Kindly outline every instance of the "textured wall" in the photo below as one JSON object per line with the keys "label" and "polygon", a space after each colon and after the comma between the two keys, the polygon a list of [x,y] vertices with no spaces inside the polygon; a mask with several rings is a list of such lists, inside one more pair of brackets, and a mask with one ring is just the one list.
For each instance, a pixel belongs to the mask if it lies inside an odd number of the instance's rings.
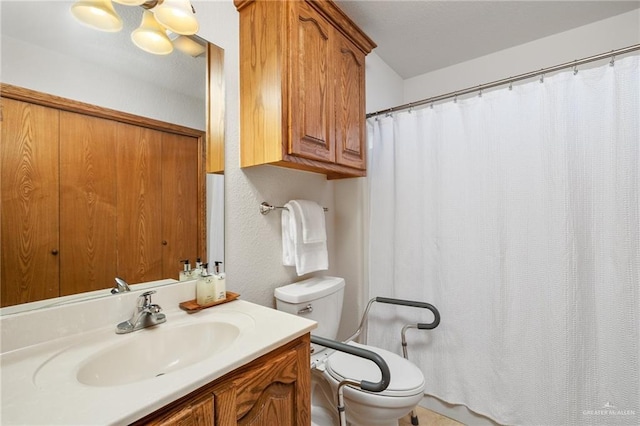
{"label": "textured wall", "polygon": [[262,201],[281,206],[291,199],[301,198],[313,200],[329,208],[327,223],[330,269],[335,264],[336,244],[334,229],[334,183],[329,181],[322,175],[268,166],[262,166],[246,169],[239,168],[239,61],[238,14],[231,0],[212,2],[194,2],[201,25],[200,35],[223,48],[225,52],[226,116],[225,190],[225,257],[228,289],[241,294],[241,298],[266,306],[274,306],[274,288],[306,277],[297,277],[294,268],[283,266],[281,260],[281,236],[280,213],[275,211],[263,217],[257,208]]}
{"label": "textured wall", "polygon": [[[323,175],[269,166],[262,166],[246,169],[239,169],[239,136],[238,15],[231,0],[220,2],[194,2],[201,24],[201,35],[225,49],[226,113],[226,168],[225,172],[226,194],[226,243],[225,250],[227,281],[230,289],[240,293],[244,299],[267,306],[274,306],[273,291],[278,286],[306,278],[297,276],[292,267],[286,267],[281,264],[281,237],[280,214],[275,211],[263,217],[257,210],[263,200],[275,205],[282,205],[291,199],[302,198],[316,201],[329,209],[327,223],[330,270],[325,273],[343,277],[346,281],[345,301],[339,337],[346,337],[356,330],[364,302],[367,297],[364,291],[366,279],[365,255],[366,213],[366,179],[360,178],[335,181],[327,181]],[[367,57],[367,111],[394,105],[402,101],[402,79],[373,53]]]}

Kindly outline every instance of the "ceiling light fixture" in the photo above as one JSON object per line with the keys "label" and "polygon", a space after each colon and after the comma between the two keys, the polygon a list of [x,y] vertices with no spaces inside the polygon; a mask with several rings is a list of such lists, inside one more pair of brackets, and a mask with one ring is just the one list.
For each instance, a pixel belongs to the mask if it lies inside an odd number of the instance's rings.
{"label": "ceiling light fixture", "polygon": [[163,0],[153,9],[156,19],[166,28],[175,33],[185,35],[193,35],[198,31],[199,27],[198,23],[195,17],[195,12],[189,0]]}
{"label": "ceiling light fixture", "polygon": [[[195,34],[199,28],[198,22],[195,16],[195,11],[189,0],[112,0],[120,4],[130,6],[140,6],[144,11],[141,25],[131,33],[131,40],[141,49],[154,54],[165,55],[170,53],[173,49],[172,42],[167,36],[167,30],[177,34],[188,36]],[[124,23],[114,8],[111,0],[77,0],[71,7],[71,13],[78,21],[92,28],[103,31],[116,32],[121,30]],[[189,43],[181,40],[177,43]]]}
{"label": "ceiling light fixture", "polygon": [[109,32],[116,32],[121,30],[123,25],[122,20],[115,10],[110,0],[80,0],[73,4],[71,8],[72,15],[81,23],[97,30]]}
{"label": "ceiling light fixture", "polygon": [[152,12],[144,10],[141,24],[137,29],[132,32],[131,37],[133,43],[141,49],[149,53],[160,55],[170,54],[173,50],[173,46],[164,29],[157,21]]}
{"label": "ceiling light fixture", "polygon": [[206,50],[205,46],[192,38],[188,36],[182,35],[177,35],[177,37],[175,38],[170,37],[175,48],[188,55],[194,57],[198,57],[204,54]]}
{"label": "ceiling light fixture", "polygon": [[146,2],[146,0],[112,0],[115,2],[123,5],[132,6],[139,6]]}

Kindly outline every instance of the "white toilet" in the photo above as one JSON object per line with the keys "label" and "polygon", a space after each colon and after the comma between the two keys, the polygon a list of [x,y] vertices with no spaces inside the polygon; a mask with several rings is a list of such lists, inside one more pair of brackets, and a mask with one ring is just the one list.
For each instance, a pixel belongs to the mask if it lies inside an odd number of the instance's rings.
{"label": "white toilet", "polygon": [[[398,419],[408,414],[422,399],[425,384],[422,372],[415,365],[398,355],[382,349],[352,342],[348,343],[378,353],[388,365],[391,374],[389,386],[383,392],[374,393],[346,386],[344,392],[347,422],[353,426],[398,425]],[[377,366],[371,361],[352,355],[336,351],[312,344],[311,364],[312,368],[312,426],[333,426],[339,424],[337,409],[337,385],[344,379],[365,380],[376,382],[380,380],[381,374]],[[275,289],[276,305],[278,310],[306,317],[318,322],[318,327],[311,334],[330,339],[336,339],[341,316],[345,283],[344,279],[336,277],[315,277]]]}

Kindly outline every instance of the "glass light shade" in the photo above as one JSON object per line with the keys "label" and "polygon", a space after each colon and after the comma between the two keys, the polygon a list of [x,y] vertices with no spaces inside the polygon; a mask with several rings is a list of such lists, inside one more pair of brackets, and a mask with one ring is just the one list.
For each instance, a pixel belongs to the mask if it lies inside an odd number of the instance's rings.
{"label": "glass light shade", "polygon": [[173,40],[173,46],[177,49],[184,53],[193,57],[197,57],[205,53],[205,46],[204,46],[188,37],[188,36],[181,35]]}
{"label": "glass light shade", "polygon": [[146,0],[113,0],[114,2],[125,5],[130,6],[139,6],[146,2]]}
{"label": "glass light shade", "polygon": [[164,29],[156,20],[152,12],[144,10],[141,24],[137,29],[132,32],[131,37],[133,43],[141,49],[149,53],[160,55],[165,55],[171,53],[174,48]]}
{"label": "glass light shade", "polygon": [[198,31],[199,27],[194,11],[189,0],[162,0],[164,1],[153,9],[156,18],[158,22],[171,31],[178,34],[187,35],[193,35]]}
{"label": "glass light shade", "polygon": [[121,30],[123,26],[122,20],[116,12],[110,0],[79,0],[72,5],[70,10],[73,16],[80,22],[85,25],[98,30],[109,32],[116,32]]}

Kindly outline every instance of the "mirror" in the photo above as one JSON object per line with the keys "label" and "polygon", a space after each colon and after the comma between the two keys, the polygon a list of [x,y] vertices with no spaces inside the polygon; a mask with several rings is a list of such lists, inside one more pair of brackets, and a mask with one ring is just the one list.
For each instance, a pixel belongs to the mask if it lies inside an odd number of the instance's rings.
{"label": "mirror", "polygon": [[[139,26],[142,15],[142,8],[113,4],[124,23],[124,29],[117,33],[100,32],[81,25],[68,13],[73,1],[11,1],[3,0],[0,4],[2,8],[0,30],[2,46],[0,78],[4,83],[85,103],[201,131],[222,121],[220,111],[217,116],[212,113],[207,94],[217,88],[207,69],[207,56],[218,55],[213,60],[222,60],[221,49],[208,44],[208,53],[194,58],[175,49],[169,56],[156,56],[138,49],[130,40],[130,32]],[[206,175],[206,236],[207,257],[205,261],[224,260],[223,190],[223,174]],[[42,303],[28,303],[23,306],[28,308],[57,303],[56,299],[48,299]],[[20,311],[18,306],[0,310],[2,314]],[[93,297],[95,293],[104,294],[103,290],[76,296],[82,298]],[[74,296],[65,296],[62,301],[74,300]],[[215,138],[220,141],[223,135],[217,134]]]}

